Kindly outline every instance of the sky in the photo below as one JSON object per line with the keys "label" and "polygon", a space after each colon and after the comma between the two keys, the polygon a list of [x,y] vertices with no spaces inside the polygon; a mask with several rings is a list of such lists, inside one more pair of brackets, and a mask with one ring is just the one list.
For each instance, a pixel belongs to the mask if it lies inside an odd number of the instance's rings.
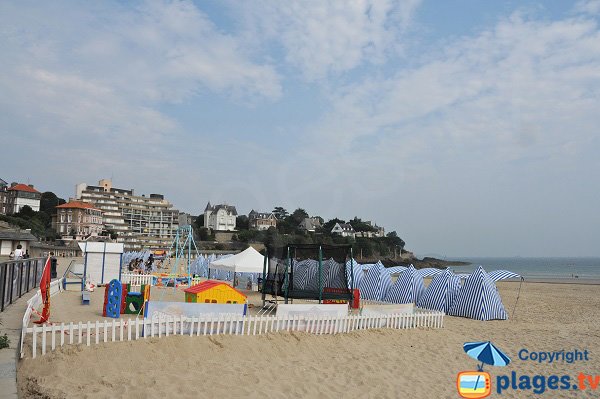
{"label": "sky", "polygon": [[600,1],[433,1],[421,0],[293,1],[57,1],[0,1],[0,179],[34,184],[41,191],[52,191],[63,198],[73,197],[75,183],[96,184],[100,178],[112,178],[115,187],[134,188],[137,194],[163,193],[178,209],[197,215],[202,213],[207,202],[235,205],[240,212],[303,208],[313,216],[368,219],[398,233],[414,253],[444,256],[600,256]]}

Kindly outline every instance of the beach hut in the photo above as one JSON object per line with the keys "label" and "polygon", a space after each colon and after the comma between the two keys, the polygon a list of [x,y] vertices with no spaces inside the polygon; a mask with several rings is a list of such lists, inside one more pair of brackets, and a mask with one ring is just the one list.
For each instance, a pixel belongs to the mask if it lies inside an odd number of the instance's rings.
{"label": "beach hut", "polygon": [[503,320],[509,318],[500,297],[495,284],[483,268],[479,266],[465,281],[462,287],[458,293],[455,301],[447,313],[449,315],[465,317],[480,320],[492,320],[496,319]]}
{"label": "beach hut", "polygon": [[207,280],[184,290],[185,294],[185,301],[195,303],[206,303],[229,304],[242,304],[246,302],[247,296],[229,285],[229,284],[219,281]]}
{"label": "beach hut", "polygon": [[454,274],[450,269],[446,269],[444,272],[436,274],[423,294],[417,302],[417,306],[422,308],[441,311],[447,313],[450,307],[453,303],[460,289],[460,277]]}
{"label": "beach hut", "polygon": [[372,265],[365,275],[362,279],[359,286],[361,300],[363,299],[368,300],[383,301],[392,285],[391,277],[382,263],[379,260],[376,264]]}
{"label": "beach hut", "polygon": [[391,287],[384,298],[384,301],[394,303],[404,304],[405,303],[414,303],[418,301],[425,289],[422,276],[416,270],[412,264],[405,271],[401,273],[397,280]]}
{"label": "beach hut", "polygon": [[83,279],[81,285],[83,291],[87,280],[95,284],[108,284],[112,279],[120,280],[121,276],[122,261],[122,257],[124,250],[124,245],[121,243],[95,242],[88,241],[78,243],[84,255]]}

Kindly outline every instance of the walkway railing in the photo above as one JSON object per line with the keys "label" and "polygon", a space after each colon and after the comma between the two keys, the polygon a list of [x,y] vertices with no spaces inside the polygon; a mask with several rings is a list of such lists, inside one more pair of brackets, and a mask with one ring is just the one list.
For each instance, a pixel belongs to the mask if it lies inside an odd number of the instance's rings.
{"label": "walkway railing", "polygon": [[24,334],[31,345],[31,355],[34,359],[39,354],[44,355],[49,351],[53,351],[62,346],[78,344],[88,346],[102,342],[118,342],[175,335],[199,336],[204,335],[255,335],[283,331],[295,331],[316,334],[330,334],[347,333],[358,330],[381,328],[403,329],[422,328],[443,328],[444,312],[418,310],[416,313],[404,313],[384,315],[351,315],[339,317],[325,316],[304,316],[296,315],[292,317],[227,315],[189,318],[185,317],[160,317],[149,319],[135,319],[71,323],[67,324],[26,327]]}
{"label": "walkway railing", "polygon": [[46,258],[31,258],[21,260],[4,262],[0,263],[0,312],[4,311],[7,306],[11,304],[17,299],[34,288],[38,287]]}

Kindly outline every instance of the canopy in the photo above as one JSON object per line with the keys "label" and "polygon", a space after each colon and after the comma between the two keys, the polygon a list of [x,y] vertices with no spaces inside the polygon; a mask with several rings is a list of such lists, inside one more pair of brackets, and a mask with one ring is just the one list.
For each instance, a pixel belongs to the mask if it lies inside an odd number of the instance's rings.
{"label": "canopy", "polygon": [[230,272],[247,273],[263,273],[264,256],[250,246],[249,248],[235,255],[214,261],[209,264],[209,269],[216,269]]}

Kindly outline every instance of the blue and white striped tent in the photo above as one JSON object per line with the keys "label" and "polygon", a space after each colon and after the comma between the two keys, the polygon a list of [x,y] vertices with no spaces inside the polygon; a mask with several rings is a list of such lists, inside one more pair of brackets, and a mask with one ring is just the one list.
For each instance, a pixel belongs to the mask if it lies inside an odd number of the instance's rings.
{"label": "blue and white striped tent", "polygon": [[427,309],[442,311],[446,313],[452,305],[461,287],[460,284],[460,278],[456,275],[448,268],[441,273],[436,274],[423,294],[417,302],[417,306]]}
{"label": "blue and white striped tent", "polygon": [[421,269],[418,269],[417,272],[424,278],[436,275],[444,272],[443,270],[435,268],[425,268]]}
{"label": "blue and white striped tent", "polygon": [[[353,285],[355,289],[360,289],[360,286],[369,269],[374,265],[372,264],[361,264],[353,260],[352,265],[353,263],[353,271],[354,283]],[[347,260],[346,265],[346,272],[348,284],[350,289],[351,279],[352,277],[350,273],[351,269],[351,262]]]}
{"label": "blue and white striped tent", "polygon": [[371,266],[364,277],[361,281],[359,287],[361,299],[366,300],[382,301],[386,296],[388,291],[392,285],[390,274],[386,270],[382,263],[378,261],[377,263]]}
{"label": "blue and white striped tent", "polygon": [[457,296],[455,301],[447,313],[449,315],[465,317],[480,320],[491,320],[498,319],[503,320],[508,318],[508,316],[496,287],[490,276],[486,273],[482,266],[479,266],[465,281]]}
{"label": "blue and white striped tent", "polygon": [[386,272],[391,275],[395,274],[399,274],[406,270],[407,268],[404,266],[394,266],[392,267],[386,268]]}
{"label": "blue and white striped tent", "polygon": [[518,274],[507,270],[495,270],[488,273],[493,282],[498,281],[506,279],[521,278],[521,275]]}
{"label": "blue and white striped tent", "polygon": [[422,276],[417,271],[411,264],[405,271],[401,273],[397,280],[388,291],[384,299],[387,302],[403,304],[406,303],[414,303],[418,301],[425,289]]}

